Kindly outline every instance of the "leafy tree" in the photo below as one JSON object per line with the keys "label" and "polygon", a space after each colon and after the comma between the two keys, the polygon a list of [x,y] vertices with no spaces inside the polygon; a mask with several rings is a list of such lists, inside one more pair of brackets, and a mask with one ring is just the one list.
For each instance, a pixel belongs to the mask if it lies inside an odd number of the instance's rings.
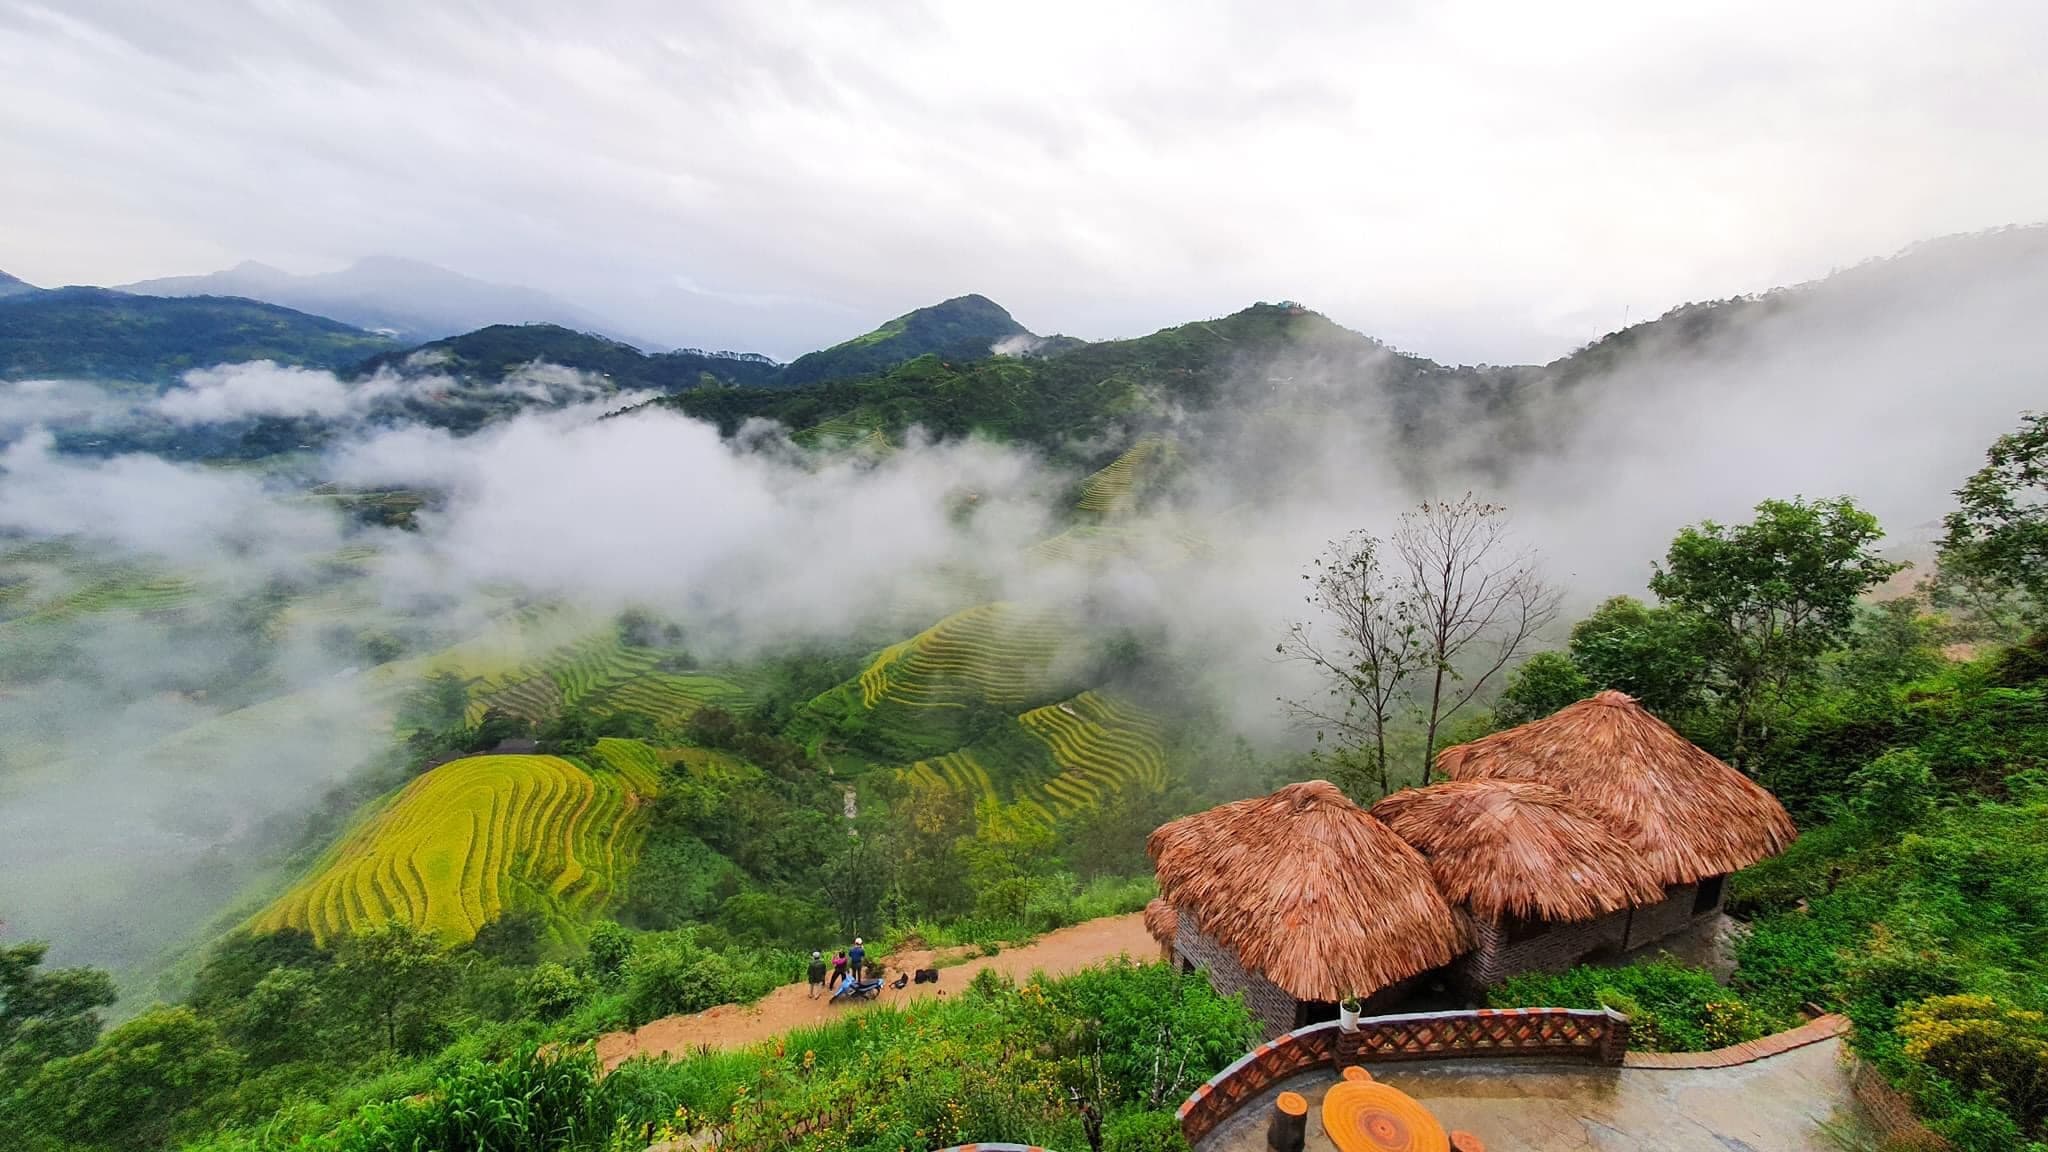
{"label": "leafy tree", "polygon": [[631,934],[617,923],[610,921],[601,921],[593,926],[587,941],[586,962],[592,974],[600,980],[606,980],[619,975],[633,952],[633,940]]}
{"label": "leafy tree", "polygon": [[234,932],[214,945],[197,975],[188,1002],[202,1014],[217,1015],[230,1009],[276,968],[292,968],[318,972],[332,962],[332,953],[320,946],[311,934],[300,929],[288,928],[266,933]]}
{"label": "leafy tree", "polygon": [[1953,573],[1963,585],[1984,592],[2008,591],[2022,593],[2030,607],[2048,603],[2048,413],[2028,413],[2017,431],[1999,437],[1986,453],[1986,464],[1955,493],[1960,506],[1945,519],[1946,534],[1939,547],[1942,572]]}
{"label": "leafy tree", "polygon": [[1670,720],[1698,706],[1707,664],[1708,630],[1703,619],[1679,607],[1651,607],[1631,597],[1619,596],[1607,600],[1571,630],[1570,649],[1573,663],[1585,676],[1593,689],[1616,689],[1631,695],[1652,711]]}
{"label": "leafy tree", "polygon": [[1732,761],[1746,768],[1758,715],[1811,677],[1824,653],[1841,643],[1855,622],[1858,597],[1902,567],[1879,557],[1872,547],[1883,534],[1874,518],[1845,497],[1831,500],[1766,500],[1757,505],[1752,522],[1728,527],[1709,521],[1681,530],[1649,584],[1662,601],[1701,620],[1709,682],[1732,708]]}
{"label": "leafy tree", "polygon": [[346,938],[336,950],[336,958],[328,982],[337,1000],[374,1029],[387,1054],[399,1052],[402,1040],[417,1048],[432,1033],[456,983],[457,973],[435,936],[398,920]]}
{"label": "leafy tree", "polygon": [[111,977],[102,970],[81,967],[38,971],[49,949],[46,942],[32,941],[0,949],[0,1074],[18,1075],[46,1060],[81,1053],[92,1046],[102,1024],[96,1009],[112,1005],[118,997]]}
{"label": "leafy tree", "polygon": [[239,1048],[258,1064],[273,1064],[305,1059],[317,1054],[327,1006],[315,974],[302,968],[278,967],[267,973],[227,1015],[226,1030]]}
{"label": "leafy tree", "polygon": [[215,1024],[186,1007],[157,1007],[117,1028],[87,1052],[46,1063],[21,1090],[30,1124],[67,1142],[123,1148],[163,1147],[198,1108],[233,1084],[239,1073],[239,1057],[223,1041]]}
{"label": "leafy tree", "polygon": [[1559,651],[1533,653],[1513,674],[1494,707],[1495,719],[1502,724],[1512,726],[1539,719],[1592,694],[1595,684],[1581,671],[1570,653]]}
{"label": "leafy tree", "polygon": [[471,944],[477,952],[503,963],[521,966],[532,965],[539,959],[544,925],[540,915],[531,909],[516,909],[503,912],[480,926]]}
{"label": "leafy tree", "polygon": [[469,681],[453,670],[443,670],[429,675],[407,692],[400,703],[396,723],[398,730],[437,733],[463,727],[469,702]]}

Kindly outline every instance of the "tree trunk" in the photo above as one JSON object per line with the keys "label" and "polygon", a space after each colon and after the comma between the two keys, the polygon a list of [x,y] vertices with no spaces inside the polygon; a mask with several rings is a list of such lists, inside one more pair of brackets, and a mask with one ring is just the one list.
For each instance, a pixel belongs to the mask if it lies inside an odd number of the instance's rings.
{"label": "tree trunk", "polygon": [[1424,753],[1418,787],[1424,787],[1428,785],[1440,717],[1441,693],[1445,668],[1440,654],[1433,681]]}

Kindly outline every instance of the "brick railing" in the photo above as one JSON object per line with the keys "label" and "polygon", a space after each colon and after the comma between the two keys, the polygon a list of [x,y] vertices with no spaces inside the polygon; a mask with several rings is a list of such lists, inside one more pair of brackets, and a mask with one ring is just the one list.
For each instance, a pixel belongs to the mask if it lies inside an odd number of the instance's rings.
{"label": "brick railing", "polygon": [[1251,1051],[1197,1089],[1178,1109],[1183,1135],[1193,1145],[1241,1107],[1277,1083],[1318,1066],[1405,1060],[1538,1056],[1619,1065],[1628,1047],[1628,1018],[1612,1011],[1529,1008],[1404,1014],[1361,1018],[1356,1033],[1342,1033],[1334,1020],[1296,1030]]}

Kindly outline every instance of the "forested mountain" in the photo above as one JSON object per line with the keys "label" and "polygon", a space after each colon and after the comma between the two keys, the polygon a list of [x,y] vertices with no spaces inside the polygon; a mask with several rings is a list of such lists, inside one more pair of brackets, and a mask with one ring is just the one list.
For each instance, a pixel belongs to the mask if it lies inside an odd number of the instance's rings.
{"label": "forested mountain", "polygon": [[705,384],[768,388],[778,386],[781,366],[766,357],[748,353],[711,352],[689,349],[649,354],[629,344],[551,324],[500,325],[428,343],[414,350],[385,353],[357,367],[360,373],[383,367],[408,365],[462,377],[497,380],[520,368],[538,362],[604,375],[621,389],[651,389],[671,393]]}
{"label": "forested mountain", "polygon": [[5,297],[38,291],[37,287],[5,272],[0,272],[0,297]]}
{"label": "forested mountain", "polygon": [[798,358],[784,369],[780,383],[791,386],[871,374],[929,353],[951,359],[982,359],[1007,341],[1021,352],[1035,351],[1041,339],[1020,324],[1001,306],[981,295],[971,294],[912,311],[854,339]]}
{"label": "forested mountain", "polygon": [[604,330],[603,320],[539,290],[485,281],[417,260],[376,255],[330,273],[296,275],[251,260],[211,274],[159,278],[118,286],[117,290],[156,297],[233,296],[263,301],[333,318],[366,329],[387,331],[396,339],[409,342],[429,340],[496,324],[555,323],[583,330]]}
{"label": "forested mountain", "polygon": [[101,288],[71,287],[0,295],[0,378],[77,377],[148,383],[167,383],[189,369],[263,358],[285,364],[341,370],[394,345],[392,340],[334,320],[252,300],[218,297],[166,298],[133,295]]}

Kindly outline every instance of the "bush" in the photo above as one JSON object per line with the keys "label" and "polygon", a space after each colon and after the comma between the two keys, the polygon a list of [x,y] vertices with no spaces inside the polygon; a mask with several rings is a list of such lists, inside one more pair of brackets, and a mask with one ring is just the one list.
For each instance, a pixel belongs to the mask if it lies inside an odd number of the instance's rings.
{"label": "bush", "polygon": [[1936,996],[1904,1010],[1897,1030],[1906,1056],[1947,1080],[1968,1096],[1992,1099],[2028,1133],[2038,1133],[2048,1114],[2048,1023],[2042,1013],[2019,1009],[1993,997],[1977,995]]}
{"label": "bush", "polygon": [[1184,1137],[1178,1116],[1173,1111],[1128,1111],[1119,1113],[1109,1119],[1103,1130],[1104,1152],[1187,1152],[1189,1146]]}
{"label": "bush", "polygon": [[562,1019],[582,1004],[592,990],[589,981],[562,964],[544,963],[534,968],[521,984],[520,998],[529,1013],[538,1019],[551,1022]]}
{"label": "bush", "polygon": [[357,1117],[326,1138],[312,1143],[316,1152],[512,1152],[535,1152],[602,1147],[616,1125],[616,1097],[599,1078],[595,1057],[586,1052],[547,1058],[531,1048],[498,1065],[469,1060],[438,1080],[433,1091],[420,1097],[367,1106]]}
{"label": "bush", "polygon": [[1895,833],[1916,824],[1931,810],[1936,789],[1931,770],[1924,759],[1912,749],[1899,749],[1886,752],[1851,775],[1848,782],[1852,790],[1850,809],[1881,833]]}
{"label": "bush", "polygon": [[[1632,1044],[1657,1051],[1704,1051],[1754,1039],[1787,1024],[1784,1019],[1745,1001],[1732,990],[1719,986],[1709,973],[1663,958],[1619,968],[1579,966],[1562,973],[1523,973],[1488,991],[1488,1003],[1495,1007],[1613,1008],[1628,1015],[1625,1003],[1638,1009],[1632,1016]],[[1634,1025],[1639,1016],[1648,1016],[1648,1035],[1643,1035]]]}

